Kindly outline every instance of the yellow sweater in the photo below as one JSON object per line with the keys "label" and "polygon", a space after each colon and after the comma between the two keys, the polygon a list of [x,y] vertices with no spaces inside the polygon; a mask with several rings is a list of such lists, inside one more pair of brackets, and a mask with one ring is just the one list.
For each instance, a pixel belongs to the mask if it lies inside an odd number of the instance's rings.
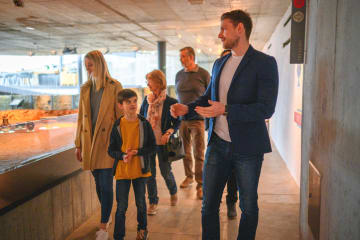
{"label": "yellow sweater", "polygon": [[[139,148],[139,143],[140,133],[139,124],[140,124],[138,119],[134,121],[129,121],[122,117],[120,123],[120,127],[122,140],[122,144],[121,151],[126,153],[127,149],[136,150]],[[148,177],[152,174],[149,172],[145,174],[142,173],[141,168],[140,160],[139,156],[133,156],[130,162],[124,163],[124,161],[119,161],[117,166],[115,175],[115,179],[119,180],[122,179],[134,179],[142,177]]]}

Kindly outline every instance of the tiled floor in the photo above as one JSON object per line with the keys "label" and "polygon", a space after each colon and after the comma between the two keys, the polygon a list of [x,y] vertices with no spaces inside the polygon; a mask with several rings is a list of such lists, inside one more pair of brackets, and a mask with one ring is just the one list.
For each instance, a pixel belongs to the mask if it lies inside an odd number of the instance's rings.
{"label": "tiled floor", "polygon": [[[259,199],[260,217],[256,240],[299,240],[299,189],[292,177],[290,175],[284,163],[274,147],[274,152],[265,155],[261,176],[259,188]],[[201,239],[201,201],[196,199],[196,186],[194,183],[190,188],[184,189],[179,188],[178,195],[179,199],[177,207],[170,207],[170,200],[168,191],[158,169],[157,173],[158,189],[160,199],[158,213],[154,216],[148,216],[148,228],[150,233],[149,238],[153,240],[197,240]],[[238,217],[233,220],[227,220],[225,198],[226,193],[224,193],[220,210],[221,240],[236,239],[238,226],[240,218],[240,211],[238,207]],[[97,230],[97,224],[100,218],[100,211],[99,211],[68,237],[67,240],[90,240],[95,239],[95,233]],[[127,231],[125,239],[136,239],[136,209],[133,192],[130,193],[129,207],[127,212],[126,227]],[[184,172],[182,162],[179,161],[173,164],[173,168],[176,180],[178,184],[184,179]],[[111,224],[109,231],[111,240],[113,231],[114,224]],[[115,201],[112,215],[114,220],[115,205]]]}

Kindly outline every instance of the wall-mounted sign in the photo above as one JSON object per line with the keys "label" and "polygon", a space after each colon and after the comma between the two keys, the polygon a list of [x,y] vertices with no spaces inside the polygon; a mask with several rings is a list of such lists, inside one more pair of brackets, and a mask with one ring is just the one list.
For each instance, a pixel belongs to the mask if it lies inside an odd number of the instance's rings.
{"label": "wall-mounted sign", "polygon": [[290,54],[290,63],[293,64],[300,64],[304,63],[304,53],[305,41],[306,7],[306,0],[292,0],[292,6],[291,27],[291,31]]}

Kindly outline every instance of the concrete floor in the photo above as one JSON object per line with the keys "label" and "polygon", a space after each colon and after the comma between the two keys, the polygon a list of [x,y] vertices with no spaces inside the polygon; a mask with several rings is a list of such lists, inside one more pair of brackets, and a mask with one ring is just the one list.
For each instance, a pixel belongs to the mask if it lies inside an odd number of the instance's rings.
{"label": "concrete floor", "polygon": [[[274,152],[265,155],[259,186],[259,200],[260,216],[256,240],[299,240],[299,189],[292,177],[290,175],[285,164],[274,147]],[[160,201],[157,215],[148,217],[149,238],[155,240],[201,240],[201,201],[196,199],[196,186],[194,183],[190,188],[178,190],[179,201],[177,206],[171,208],[168,191],[158,169],[157,173],[158,188]],[[220,210],[221,240],[231,240],[236,239],[238,226],[240,218],[240,211],[238,208],[238,217],[233,220],[228,220],[224,193]],[[100,217],[100,210],[67,238],[67,240],[90,240],[95,239],[95,234]],[[137,222],[136,219],[136,209],[133,192],[130,192],[129,207],[127,212],[126,227],[127,231],[125,239],[135,239]],[[173,163],[173,168],[176,180],[178,184],[184,179],[184,173],[182,161]],[[111,224],[109,231],[111,240],[114,224]],[[114,221],[115,207],[115,200],[112,215]]]}

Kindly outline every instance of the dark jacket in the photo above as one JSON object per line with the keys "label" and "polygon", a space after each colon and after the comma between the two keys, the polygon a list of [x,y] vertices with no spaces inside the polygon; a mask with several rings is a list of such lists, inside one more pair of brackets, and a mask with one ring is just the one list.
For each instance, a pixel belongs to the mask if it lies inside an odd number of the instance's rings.
{"label": "dark jacket", "polygon": [[[181,122],[179,118],[173,118],[170,113],[170,106],[178,102],[177,101],[176,99],[172,98],[167,95],[165,100],[163,104],[163,106],[161,118],[161,130],[163,134],[170,128],[174,129],[174,134],[178,129],[179,127]],[[140,114],[144,116],[146,118],[147,116],[149,104],[147,100],[147,95],[144,99],[140,109]]]}
{"label": "dark jacket", "polygon": [[[227,118],[230,136],[232,143],[233,151],[242,154],[259,154],[271,152],[271,147],[270,140],[266,126],[265,120],[271,117],[274,112],[277,99],[278,89],[278,73],[277,64],[275,58],[256,50],[250,45],[241,62],[235,71],[227,96],[228,111]],[[213,67],[211,83],[204,94],[194,102],[189,104],[189,113],[193,112],[196,106],[209,106],[208,100],[219,101],[219,82],[221,73],[226,61],[230,58],[231,54],[225,56],[216,60]],[[212,134],[216,122],[216,118],[210,118],[208,134],[208,142],[211,138]]]}
{"label": "dark jacket", "polygon": [[[155,153],[156,149],[155,137],[151,126],[149,122],[142,116],[138,114],[138,117],[141,123],[139,127],[140,127],[140,143],[141,141],[138,151],[137,155],[141,157],[140,158],[142,169],[141,169],[143,174],[149,172],[150,172],[150,158],[153,153]],[[118,163],[118,161],[123,160],[123,156],[127,153],[121,152],[122,142],[122,137],[120,131],[120,122],[121,118],[114,123],[110,137],[110,143],[108,149],[108,153],[111,157],[115,159],[113,167],[113,175],[115,175],[116,170]]]}

